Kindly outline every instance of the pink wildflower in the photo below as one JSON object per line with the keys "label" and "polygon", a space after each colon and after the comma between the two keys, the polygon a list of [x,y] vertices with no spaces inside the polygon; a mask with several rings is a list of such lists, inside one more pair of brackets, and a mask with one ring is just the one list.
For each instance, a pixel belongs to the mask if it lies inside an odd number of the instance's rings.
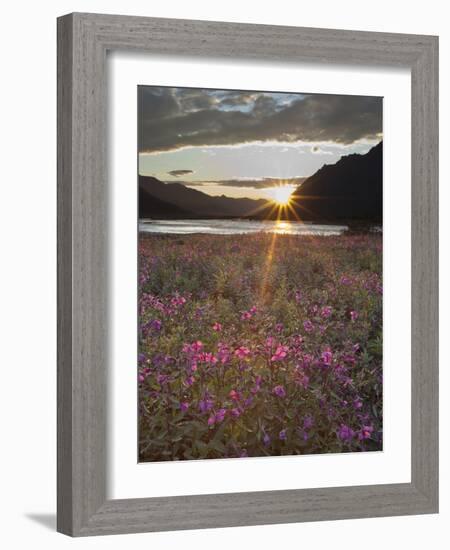
{"label": "pink wildflower", "polygon": [[321,314],[323,318],[327,319],[331,316],[332,310],[331,306],[324,306],[321,311]]}
{"label": "pink wildflower", "polygon": [[246,347],[244,346],[240,346],[240,347],[236,349],[234,353],[235,353],[236,357],[237,357],[241,360],[246,359],[249,354],[250,354],[250,350]]}
{"label": "pink wildflower", "polygon": [[285,359],[289,350],[288,346],[281,345],[277,347],[277,348],[274,355],[271,357],[271,361],[281,361]]}
{"label": "pink wildflower", "polygon": [[229,397],[234,401],[238,401],[240,397],[238,392],[236,390],[232,389],[229,393]]}
{"label": "pink wildflower", "polygon": [[192,343],[191,346],[191,351],[196,352],[200,352],[203,348],[203,344],[200,340],[196,340],[198,341]]}
{"label": "pink wildflower", "polygon": [[371,437],[373,430],[373,426],[364,425],[358,434],[358,436],[359,440],[363,440],[368,439]]}
{"label": "pink wildflower", "polygon": [[278,397],[283,398],[286,396],[286,392],[283,386],[279,385],[273,388],[273,393],[278,396]]}

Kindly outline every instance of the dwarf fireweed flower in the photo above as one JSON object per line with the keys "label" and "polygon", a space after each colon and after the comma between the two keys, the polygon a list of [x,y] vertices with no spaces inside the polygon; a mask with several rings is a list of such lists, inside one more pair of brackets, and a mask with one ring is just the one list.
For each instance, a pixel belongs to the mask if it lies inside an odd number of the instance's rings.
{"label": "dwarf fireweed flower", "polygon": [[288,346],[281,345],[277,347],[277,348],[274,355],[271,357],[271,361],[281,361],[285,359],[289,350]]}
{"label": "dwarf fireweed flower", "polygon": [[189,403],[187,402],[181,402],[180,404],[180,408],[183,412],[187,411],[189,407]]}
{"label": "dwarf fireweed flower", "polygon": [[310,415],[306,415],[303,420],[303,428],[306,429],[310,429],[314,424],[314,418]]}
{"label": "dwarf fireweed flower", "polygon": [[309,378],[305,373],[300,370],[298,366],[296,368],[295,378],[294,379],[296,383],[304,389],[307,389],[309,385]]}
{"label": "dwarf fireweed flower", "polygon": [[364,425],[358,434],[358,436],[359,440],[363,440],[368,439],[371,437],[373,430],[373,426],[369,425]]}
{"label": "dwarf fireweed flower", "polygon": [[232,408],[231,411],[230,411],[233,418],[238,418],[241,414],[241,410],[238,408]]}
{"label": "dwarf fireweed flower", "polygon": [[200,400],[198,405],[199,407],[200,412],[204,413],[209,411],[213,408],[214,404],[214,402],[210,399],[207,397],[203,398],[205,399]]}
{"label": "dwarf fireweed flower", "polygon": [[169,380],[169,376],[167,375],[162,374],[158,374],[156,378],[157,381],[159,385],[165,385]]}
{"label": "dwarf fireweed flower", "polygon": [[140,382],[143,382],[151,373],[151,369],[147,366],[145,367],[140,367],[139,371],[139,375],[138,378]]}
{"label": "dwarf fireweed flower", "polygon": [[257,312],[257,310],[256,306],[252,306],[248,311],[243,311],[241,315],[241,320],[248,320],[252,318]]}
{"label": "dwarf fireweed flower", "polygon": [[185,304],[186,303],[186,299],[184,297],[177,294],[171,299],[171,304],[175,306],[180,306]]}
{"label": "dwarf fireweed flower", "polygon": [[244,407],[248,407],[247,408],[251,406],[253,402],[253,398],[254,397],[250,396],[244,400]]}
{"label": "dwarf fireweed flower", "polygon": [[221,364],[224,365],[230,361],[231,357],[230,353],[228,349],[219,349],[218,353],[217,351],[217,356]]}
{"label": "dwarf fireweed flower", "polygon": [[188,343],[183,344],[182,351],[185,353],[200,353],[203,348],[203,343],[199,340],[196,341],[190,344]]}
{"label": "dwarf fireweed flower", "polygon": [[331,306],[324,306],[321,311],[321,314],[323,318],[327,319],[331,316],[332,310]]}
{"label": "dwarf fireweed flower", "polygon": [[236,390],[232,389],[229,393],[229,395],[230,399],[234,401],[238,401],[240,399],[240,395],[239,394]]}
{"label": "dwarf fireweed flower", "polygon": [[193,376],[188,376],[184,381],[184,385],[188,386],[188,387],[193,385],[195,380]]}
{"label": "dwarf fireweed flower", "polygon": [[216,322],[215,324],[214,322],[212,329],[213,327],[213,330],[217,332],[221,332],[222,331],[222,327],[221,323]]}
{"label": "dwarf fireweed flower", "polygon": [[356,398],[353,402],[353,405],[356,410],[358,410],[362,408],[363,407],[363,403],[361,399],[360,398]]}
{"label": "dwarf fireweed flower", "polygon": [[240,347],[236,349],[234,353],[236,357],[237,357],[241,360],[245,359],[250,353],[250,349],[244,346],[240,346]]}
{"label": "dwarf fireweed flower", "polygon": [[203,348],[203,344],[199,339],[191,344],[191,350],[195,352],[198,352],[202,350]]}
{"label": "dwarf fireweed flower", "polygon": [[351,377],[345,376],[344,376],[342,380],[343,384],[344,387],[353,386],[353,379]]}
{"label": "dwarf fireweed flower", "polygon": [[258,375],[258,376],[255,377],[255,384],[250,390],[250,391],[253,395],[257,394],[260,390],[261,385],[262,381],[262,377]]}
{"label": "dwarf fireweed flower", "polygon": [[250,390],[250,392],[254,395],[256,395],[260,390],[260,385],[255,384],[255,386],[253,386]]}
{"label": "dwarf fireweed flower", "polygon": [[359,315],[357,311],[350,311],[350,315],[351,321],[355,321],[358,317]]}
{"label": "dwarf fireweed flower", "polygon": [[215,416],[215,421],[216,423],[220,423],[224,420],[226,413],[226,409],[222,408],[218,410]]}
{"label": "dwarf fireweed flower", "polygon": [[215,415],[211,415],[208,419],[207,423],[209,427],[210,426],[213,426],[215,423],[216,422]]}
{"label": "dwarf fireweed flower", "polygon": [[343,361],[350,364],[354,364],[356,361],[355,357],[353,355],[349,354],[344,354],[342,357]]}
{"label": "dwarf fireweed flower", "polygon": [[283,398],[286,396],[286,392],[283,386],[279,385],[273,388],[273,393],[278,396],[278,397]]}
{"label": "dwarf fireweed flower", "polygon": [[217,363],[218,361],[217,357],[213,354],[210,352],[204,352],[196,354],[196,358],[197,360],[205,363],[213,365]]}
{"label": "dwarf fireweed flower", "polygon": [[353,438],[355,434],[353,430],[348,426],[342,423],[337,432],[337,434],[338,438],[345,442],[349,441]]}
{"label": "dwarf fireweed flower", "polygon": [[324,351],[321,356],[321,357],[323,364],[327,365],[327,366],[331,365],[333,356],[332,357],[332,353],[329,351]]}
{"label": "dwarf fireweed flower", "polygon": [[306,368],[310,367],[312,365],[314,358],[311,354],[303,354],[302,358],[303,362],[303,367]]}
{"label": "dwarf fireweed flower", "polygon": [[314,330],[314,326],[311,322],[310,320],[305,320],[303,324],[304,330],[309,333],[313,331]]}

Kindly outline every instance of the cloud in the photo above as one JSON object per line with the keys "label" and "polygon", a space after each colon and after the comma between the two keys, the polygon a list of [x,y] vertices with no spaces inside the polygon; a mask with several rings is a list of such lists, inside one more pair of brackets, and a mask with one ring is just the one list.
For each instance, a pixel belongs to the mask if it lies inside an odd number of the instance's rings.
{"label": "cloud", "polygon": [[[261,189],[274,187],[281,184],[286,185],[295,185],[297,186],[307,179],[306,177],[294,177],[296,178],[280,179],[281,178],[242,179],[212,180],[204,181],[184,182],[176,181],[179,183],[190,186],[220,186],[244,188],[248,188]],[[165,183],[175,183],[170,180]]]}
{"label": "cloud", "polygon": [[282,100],[285,94],[276,94],[252,92],[233,92],[177,88],[139,87],[139,150],[147,152],[169,151],[192,146],[230,145],[263,141],[326,143],[350,144],[362,139],[373,140],[380,139],[382,132],[382,97],[311,94],[289,95],[289,101]]}
{"label": "cloud", "polygon": [[194,171],[189,169],[178,169],[176,170],[172,170],[166,173],[176,177],[181,176],[182,176],[194,173]]}
{"label": "cloud", "polygon": [[242,107],[248,105],[255,101],[261,94],[253,92],[246,93],[244,92],[225,92],[221,97],[219,102],[219,106],[222,107],[226,106],[233,107]]}

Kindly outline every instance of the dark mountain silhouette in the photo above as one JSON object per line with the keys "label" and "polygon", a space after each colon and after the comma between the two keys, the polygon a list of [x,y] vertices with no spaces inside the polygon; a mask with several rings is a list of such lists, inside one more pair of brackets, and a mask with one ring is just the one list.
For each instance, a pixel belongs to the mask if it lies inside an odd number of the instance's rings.
{"label": "dark mountain silhouette", "polygon": [[[207,217],[217,218],[224,217],[243,217],[250,216],[255,212],[267,205],[269,201],[244,198],[233,198],[222,196],[211,196],[195,189],[191,189],[180,183],[164,183],[156,178],[149,176],[139,176],[139,218],[172,217],[184,218]],[[158,211],[157,200],[164,206],[164,212]],[[153,198],[156,205],[150,205]]]}
{"label": "dark mountain silhouette", "polygon": [[364,155],[354,154],[342,157],[339,161],[332,165],[325,165],[298,187],[292,196],[297,214],[301,219],[322,221],[351,220],[364,220],[376,222],[382,222],[383,145],[381,141]]}
{"label": "dark mountain silhouette", "polygon": [[195,217],[192,213],[169,202],[160,199],[152,195],[140,186],[139,189],[139,218],[153,218],[176,219],[190,218]]}

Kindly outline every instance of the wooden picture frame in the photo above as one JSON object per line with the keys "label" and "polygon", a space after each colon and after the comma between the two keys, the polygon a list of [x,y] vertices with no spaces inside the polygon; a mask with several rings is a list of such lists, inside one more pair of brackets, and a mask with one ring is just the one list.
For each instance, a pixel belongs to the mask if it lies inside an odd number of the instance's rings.
{"label": "wooden picture frame", "polygon": [[[73,536],[236,526],[429,513],[438,512],[438,37],[426,36],[199,21],[74,13],[58,18],[58,460],[58,491],[57,530]],[[209,56],[282,61],[403,67],[411,69],[412,95],[412,306],[411,483],[116,500],[107,500],[106,441],[106,396],[108,325],[108,232],[108,185],[106,173],[106,51],[124,49],[157,54]]]}

